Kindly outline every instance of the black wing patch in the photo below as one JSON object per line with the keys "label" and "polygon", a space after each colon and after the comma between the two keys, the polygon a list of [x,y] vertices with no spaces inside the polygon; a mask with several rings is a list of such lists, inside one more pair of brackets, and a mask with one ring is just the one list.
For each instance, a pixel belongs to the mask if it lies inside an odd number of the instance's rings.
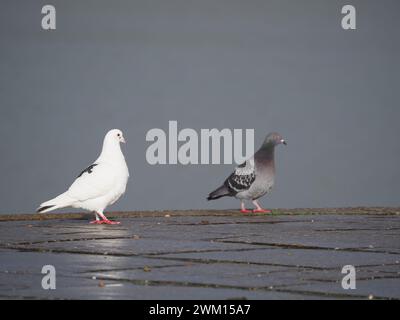
{"label": "black wing patch", "polygon": [[243,191],[248,190],[256,178],[254,167],[246,164],[246,162],[237,167],[235,171],[227,178],[224,184],[231,192],[237,193]]}
{"label": "black wing patch", "polygon": [[81,177],[85,172],[88,172],[86,173],[91,174],[93,170],[94,167],[98,165],[97,164],[93,164],[91,165],[85,169],[79,174],[77,178]]}

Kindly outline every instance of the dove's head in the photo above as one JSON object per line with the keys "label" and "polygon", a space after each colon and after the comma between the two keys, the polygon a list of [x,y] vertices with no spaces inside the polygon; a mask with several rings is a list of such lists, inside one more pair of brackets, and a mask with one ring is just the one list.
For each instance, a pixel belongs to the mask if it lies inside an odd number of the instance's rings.
{"label": "dove's head", "polygon": [[126,143],[125,139],[121,130],[117,129],[112,129],[106,134],[105,139],[107,141],[119,143]]}
{"label": "dove's head", "polygon": [[264,141],[263,146],[276,146],[280,144],[282,144],[286,145],[287,144],[286,140],[278,133],[274,132],[273,133],[269,133],[266,137]]}

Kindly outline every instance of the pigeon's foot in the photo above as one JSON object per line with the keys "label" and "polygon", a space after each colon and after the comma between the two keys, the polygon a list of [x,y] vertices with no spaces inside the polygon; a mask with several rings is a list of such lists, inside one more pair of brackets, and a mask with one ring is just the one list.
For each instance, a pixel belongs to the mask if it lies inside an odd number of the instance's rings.
{"label": "pigeon's foot", "polygon": [[243,213],[252,213],[252,211],[247,209],[241,209],[240,212]]}
{"label": "pigeon's foot", "polygon": [[251,212],[256,213],[271,213],[271,210],[265,209],[259,208],[261,209],[255,209]]}
{"label": "pigeon's foot", "polygon": [[94,220],[89,222],[91,223],[89,224],[101,224],[105,223],[101,220]]}
{"label": "pigeon's foot", "polygon": [[121,223],[117,221],[113,221],[106,219],[105,218],[102,222],[102,223],[112,225],[117,225]]}

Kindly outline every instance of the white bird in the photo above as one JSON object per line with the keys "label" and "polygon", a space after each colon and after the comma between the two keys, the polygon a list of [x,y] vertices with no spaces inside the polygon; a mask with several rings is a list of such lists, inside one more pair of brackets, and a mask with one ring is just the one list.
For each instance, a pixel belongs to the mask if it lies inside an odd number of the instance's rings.
{"label": "white bird", "polygon": [[36,212],[43,213],[57,209],[67,207],[80,208],[91,211],[95,213],[96,220],[92,221],[93,224],[119,224],[119,222],[108,220],[103,212],[106,207],[116,202],[125,192],[127,183],[129,176],[129,171],[123,154],[120,146],[120,142],[125,143],[125,140],[121,131],[117,129],[112,129],[105,136],[101,153],[97,160],[91,165],[80,173],[68,190],[55,198],[41,204]]}

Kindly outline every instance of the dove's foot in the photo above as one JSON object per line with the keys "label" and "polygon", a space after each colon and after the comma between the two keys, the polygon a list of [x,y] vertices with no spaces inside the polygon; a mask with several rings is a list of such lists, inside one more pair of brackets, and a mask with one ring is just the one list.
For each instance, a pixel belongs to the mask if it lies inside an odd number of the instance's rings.
{"label": "dove's foot", "polygon": [[255,209],[254,208],[253,213],[271,213],[271,210],[264,209],[260,208],[261,209]]}
{"label": "dove's foot", "polygon": [[243,213],[252,213],[252,211],[247,209],[241,209],[240,212]]}
{"label": "dove's foot", "polygon": [[91,223],[89,224],[101,224],[105,223],[101,220],[94,220],[89,222]]}
{"label": "dove's foot", "polygon": [[121,223],[117,221],[113,221],[106,219],[105,218],[102,222],[102,223],[112,225],[117,225]]}

